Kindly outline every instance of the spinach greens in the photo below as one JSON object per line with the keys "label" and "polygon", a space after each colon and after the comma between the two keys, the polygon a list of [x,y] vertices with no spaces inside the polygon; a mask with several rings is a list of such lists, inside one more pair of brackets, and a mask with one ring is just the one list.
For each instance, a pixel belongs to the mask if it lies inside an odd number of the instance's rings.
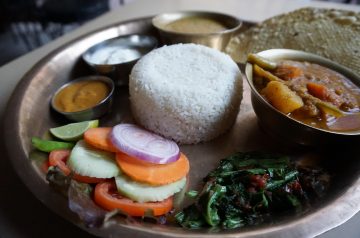
{"label": "spinach greens", "polygon": [[263,152],[249,152],[245,153],[239,152],[222,160],[217,168],[208,174],[204,179],[205,184],[201,192],[198,193],[196,202],[175,215],[176,220],[181,226],[189,228],[211,227],[234,228],[261,223],[264,218],[270,214],[288,210],[299,211],[307,199],[307,195],[300,183],[299,172],[286,156],[262,153]]}

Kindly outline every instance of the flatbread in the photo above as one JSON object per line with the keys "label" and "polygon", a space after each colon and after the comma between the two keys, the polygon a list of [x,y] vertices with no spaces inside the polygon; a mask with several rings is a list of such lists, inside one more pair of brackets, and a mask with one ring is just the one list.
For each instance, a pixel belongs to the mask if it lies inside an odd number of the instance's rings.
{"label": "flatbread", "polygon": [[245,31],[232,39],[227,47],[226,52],[231,55],[234,60],[238,62],[245,62],[248,53],[254,53],[268,49],[283,48],[300,50],[320,55],[343,65],[349,68],[354,72],[360,75],[360,13],[349,11],[331,9],[303,8],[298,10],[271,18]]}

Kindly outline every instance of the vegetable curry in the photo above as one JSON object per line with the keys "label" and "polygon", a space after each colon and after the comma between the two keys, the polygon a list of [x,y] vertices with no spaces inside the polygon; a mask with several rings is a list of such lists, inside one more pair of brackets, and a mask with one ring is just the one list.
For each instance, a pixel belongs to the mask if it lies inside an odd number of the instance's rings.
{"label": "vegetable curry", "polygon": [[295,119],[308,125],[322,129],[333,131],[354,131],[360,129],[360,88],[343,75],[332,70],[314,63],[285,60],[276,63],[252,54],[248,58],[249,62],[254,64],[253,70],[254,78],[254,85],[260,93],[270,104],[283,113]]}

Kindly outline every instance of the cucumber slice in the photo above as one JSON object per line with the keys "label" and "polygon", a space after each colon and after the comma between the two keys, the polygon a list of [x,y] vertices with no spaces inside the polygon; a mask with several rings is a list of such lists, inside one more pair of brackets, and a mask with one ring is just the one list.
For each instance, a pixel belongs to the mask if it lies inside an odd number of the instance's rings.
{"label": "cucumber slice", "polygon": [[160,186],[152,186],[142,183],[137,182],[124,175],[119,176],[115,177],[116,185],[119,192],[125,196],[135,201],[140,202],[152,202],[161,201],[169,197],[178,192],[185,186],[186,182],[186,176],[176,182]]}
{"label": "cucumber slice", "polygon": [[108,152],[99,150],[92,147],[82,140],[79,140],[73,149],[67,162],[67,164],[72,171],[81,175],[99,178],[111,178],[120,174],[120,170],[115,161],[115,154]]}

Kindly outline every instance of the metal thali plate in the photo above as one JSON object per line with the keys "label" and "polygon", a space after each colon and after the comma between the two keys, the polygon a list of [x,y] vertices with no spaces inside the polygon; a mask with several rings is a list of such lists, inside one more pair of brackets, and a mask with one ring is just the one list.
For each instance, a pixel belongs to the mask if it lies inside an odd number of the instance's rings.
{"label": "metal thali plate", "polygon": [[[131,235],[149,237],[307,237],[315,236],[341,224],[352,217],[360,208],[360,150],[352,147],[311,148],[294,145],[268,134],[259,126],[250,101],[250,89],[245,80],[243,98],[238,116],[235,124],[227,133],[209,142],[196,145],[181,146],[181,150],[189,157],[191,169],[189,177],[190,181],[189,187],[195,189],[200,187],[202,178],[210,171],[215,168],[221,159],[237,151],[247,151],[260,150],[288,154],[295,160],[306,160],[325,168],[331,176],[331,185],[326,195],[318,201],[313,201],[312,206],[308,209],[296,215],[290,214],[275,218],[273,222],[257,226],[228,230],[217,230],[207,229],[189,230],[173,225],[161,225],[144,222],[129,223],[121,217],[117,217],[107,227],[95,228],[86,228],[68,208],[67,198],[49,186],[45,179],[45,175],[40,166],[28,158],[32,150],[30,139],[34,136],[43,136],[49,128],[69,123],[50,109],[50,102],[52,94],[63,84],[77,77],[94,74],[81,59],[81,54],[89,47],[104,40],[126,34],[148,34],[159,37],[151,25],[151,18],[142,18],[109,26],[79,38],[63,46],[50,54],[40,61],[26,74],[18,85],[11,98],[6,112],[4,138],[9,158],[22,180],[38,199],[55,212],[74,224],[92,234],[103,237],[127,237]],[[112,126],[122,122],[133,122],[129,106],[128,89],[125,85],[116,89],[112,111],[100,119],[101,125]]]}

